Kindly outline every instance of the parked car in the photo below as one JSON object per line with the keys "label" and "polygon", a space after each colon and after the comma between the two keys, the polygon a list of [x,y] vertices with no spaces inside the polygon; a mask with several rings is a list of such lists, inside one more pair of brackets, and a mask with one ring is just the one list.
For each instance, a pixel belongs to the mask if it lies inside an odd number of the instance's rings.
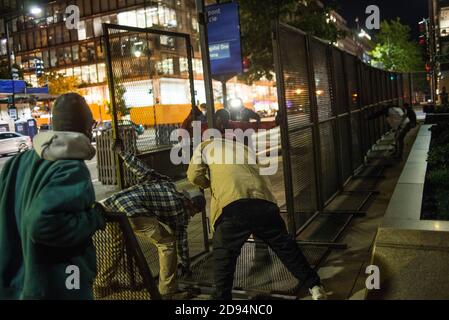
{"label": "parked car", "polygon": [[31,138],[18,133],[12,132],[0,132],[0,157],[8,154],[22,152],[32,148],[32,143]]}
{"label": "parked car", "polygon": [[[112,128],[112,121],[102,121],[104,122],[99,122],[95,123],[92,130],[93,130],[93,137],[95,141],[96,137],[101,135],[103,131],[111,130]],[[136,131],[137,135],[141,135],[143,134],[145,130],[143,126],[142,125],[138,125],[132,122],[124,120],[119,120],[119,126],[126,125],[132,125]]]}

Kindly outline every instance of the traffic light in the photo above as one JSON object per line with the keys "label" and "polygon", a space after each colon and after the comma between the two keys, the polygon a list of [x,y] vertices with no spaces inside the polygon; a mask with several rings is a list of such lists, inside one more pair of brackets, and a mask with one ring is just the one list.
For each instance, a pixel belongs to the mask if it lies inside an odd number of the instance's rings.
{"label": "traffic light", "polygon": [[419,45],[423,46],[427,46],[428,38],[429,38],[428,27],[428,21],[427,19],[423,19],[420,23],[419,21],[419,30],[420,34],[419,39]]}
{"label": "traffic light", "polygon": [[247,72],[249,70],[250,66],[250,62],[249,58],[245,57],[244,57],[242,62],[243,66],[244,73],[245,72]]}
{"label": "traffic light", "polygon": [[44,74],[44,62],[40,59],[36,59],[35,62],[35,72],[37,77],[39,78],[43,76]]}

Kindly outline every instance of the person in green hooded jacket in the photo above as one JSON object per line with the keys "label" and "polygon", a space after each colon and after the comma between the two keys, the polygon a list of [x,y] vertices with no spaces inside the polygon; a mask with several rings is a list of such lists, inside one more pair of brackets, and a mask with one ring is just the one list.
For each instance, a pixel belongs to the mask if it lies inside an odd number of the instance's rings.
{"label": "person in green hooded jacket", "polygon": [[84,161],[94,157],[95,151],[91,144],[93,118],[90,110],[84,98],[74,92],[58,97],[53,108],[53,132],[40,133],[33,139],[34,149],[20,154],[9,160],[0,175],[0,299],[64,299],[93,299],[93,283],[96,273],[96,256],[92,241],[92,237],[96,231],[105,227],[105,222],[100,208],[95,202],[95,195],[89,171]]}

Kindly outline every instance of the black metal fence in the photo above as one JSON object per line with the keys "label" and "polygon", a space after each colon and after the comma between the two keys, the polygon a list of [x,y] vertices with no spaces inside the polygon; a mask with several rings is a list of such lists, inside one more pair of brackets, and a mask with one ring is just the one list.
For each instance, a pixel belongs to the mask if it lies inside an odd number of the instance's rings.
{"label": "black metal fence", "polygon": [[[103,28],[110,100],[110,110],[112,118],[112,128],[114,139],[124,139],[120,126],[133,127],[136,150],[140,153],[158,152],[170,149],[173,143],[170,139],[170,135],[174,129],[179,128],[182,121],[190,112],[195,102],[194,75],[192,60],[192,49],[190,36],[186,34],[155,29],[147,29],[111,24],[103,24]],[[163,88],[172,83],[174,88],[171,95],[180,98],[185,103],[172,104],[161,101]],[[117,158],[120,187],[132,185],[134,181],[126,181],[122,163]]]}
{"label": "black metal fence", "polygon": [[411,99],[411,78],[409,74],[402,74],[376,69],[361,62],[358,58],[343,51],[332,45],[310,36],[288,25],[276,23],[273,38],[280,115],[282,120],[281,132],[287,205],[290,232],[294,233],[309,221],[315,212],[322,210],[364,164],[365,156],[372,147],[389,129],[385,117],[379,117],[369,120],[367,118],[387,105],[400,104]]}

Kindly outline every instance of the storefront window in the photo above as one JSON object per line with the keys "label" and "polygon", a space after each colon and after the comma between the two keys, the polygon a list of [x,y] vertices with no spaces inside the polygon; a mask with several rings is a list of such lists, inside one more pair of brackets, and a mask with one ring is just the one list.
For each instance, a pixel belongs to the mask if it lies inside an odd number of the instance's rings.
{"label": "storefront window", "polygon": [[117,7],[117,0],[110,0],[108,1],[109,3],[109,9],[111,10],[115,10]]}
{"label": "storefront window", "polygon": [[55,27],[55,44],[59,44],[63,43],[63,33],[62,26],[60,25]]}
{"label": "storefront window", "polygon": [[21,51],[26,51],[27,49],[26,33],[22,33],[20,36]]}

